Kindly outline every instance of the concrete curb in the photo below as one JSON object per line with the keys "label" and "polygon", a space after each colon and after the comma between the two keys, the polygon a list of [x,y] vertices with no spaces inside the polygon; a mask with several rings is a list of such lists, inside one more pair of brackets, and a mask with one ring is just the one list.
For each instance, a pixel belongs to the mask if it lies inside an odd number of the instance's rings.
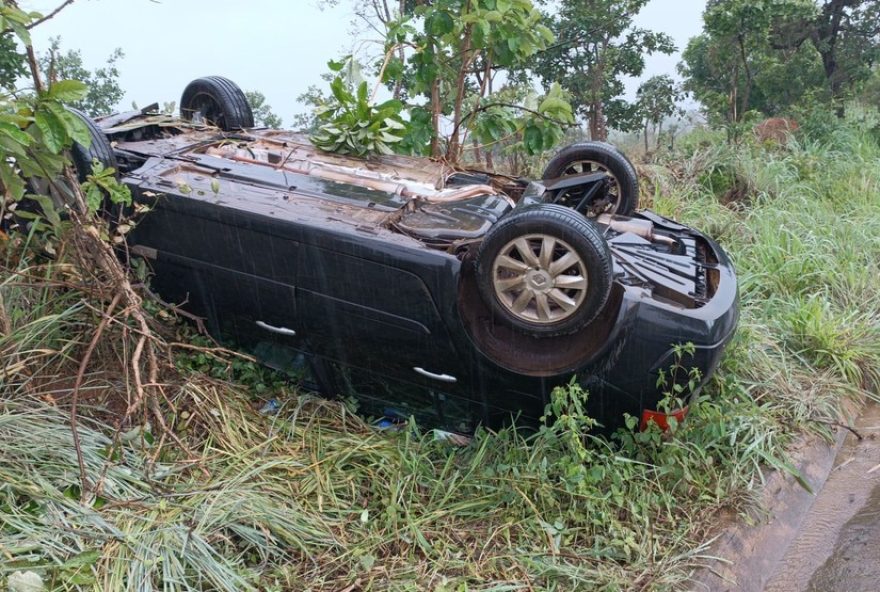
{"label": "concrete curb", "polygon": [[723,530],[711,547],[710,554],[721,559],[694,572],[690,581],[690,590],[702,592],[762,592],[773,574],[775,566],[782,560],[797,534],[809,510],[833,469],[835,460],[849,432],[842,428],[837,430],[834,441],[830,444],[816,435],[801,436],[790,451],[790,462],[799,470],[811,487],[813,493],[807,491],[790,475],[775,470],[768,473],[761,496],[763,509],[767,517],[763,522],[752,526],[742,524],[740,520]]}

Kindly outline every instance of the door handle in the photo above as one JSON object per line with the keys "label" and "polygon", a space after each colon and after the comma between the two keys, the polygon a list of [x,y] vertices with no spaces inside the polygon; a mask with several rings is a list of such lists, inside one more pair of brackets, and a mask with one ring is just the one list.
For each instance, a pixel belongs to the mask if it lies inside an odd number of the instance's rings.
{"label": "door handle", "polygon": [[262,321],[256,321],[256,325],[261,328],[271,332],[287,336],[296,336],[296,331],[288,328],[282,327],[278,327],[270,325]]}
{"label": "door handle", "polygon": [[438,374],[430,372],[420,367],[414,367],[413,370],[417,373],[425,377],[435,380],[448,383],[457,383],[457,378],[453,376],[445,374]]}

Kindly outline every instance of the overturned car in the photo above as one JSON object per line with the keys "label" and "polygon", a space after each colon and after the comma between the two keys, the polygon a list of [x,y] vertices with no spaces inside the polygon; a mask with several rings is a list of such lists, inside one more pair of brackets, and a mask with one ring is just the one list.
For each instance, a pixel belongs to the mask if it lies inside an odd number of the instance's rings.
{"label": "overturned car", "polygon": [[[697,369],[704,380],[711,374],[734,330],[738,314],[736,278],[727,256],[715,242],[697,231],[648,211],[637,212],[638,185],[634,168],[624,155],[605,143],[576,144],[558,153],[539,182],[454,168],[438,161],[394,156],[359,159],[320,152],[298,133],[257,128],[242,90],[222,77],[196,79],[183,93],[180,118],[159,114],[150,108],[89,121],[93,145],[74,149],[77,164],[95,159],[116,168],[137,202],[152,208],[129,236],[130,251],[146,260],[155,273],[154,286],[163,297],[203,317],[212,335],[252,352],[265,364],[292,371],[304,368],[323,393],[356,397],[365,413],[375,416],[414,417],[421,423],[460,432],[511,421],[538,422],[553,388],[575,379],[589,392],[588,412],[608,427],[620,425],[625,414],[654,418],[665,387],[658,387],[658,373],[677,366]],[[675,353],[687,342],[690,354],[679,360]]]}

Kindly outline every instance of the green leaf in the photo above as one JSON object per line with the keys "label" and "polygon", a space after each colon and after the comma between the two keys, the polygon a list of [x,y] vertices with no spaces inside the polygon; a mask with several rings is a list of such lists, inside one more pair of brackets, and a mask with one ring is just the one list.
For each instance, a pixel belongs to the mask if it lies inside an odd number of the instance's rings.
{"label": "green leaf", "polygon": [[28,46],[32,45],[30,35],[28,30],[21,24],[17,22],[10,22],[10,27],[14,31],[15,35],[19,38],[24,46]]}
{"label": "green leaf", "polygon": [[85,191],[86,202],[89,212],[95,213],[100,209],[104,199],[101,189],[94,183],[87,183],[82,186]]}
{"label": "green leaf", "polygon": [[44,142],[49,151],[55,154],[59,154],[66,146],[69,139],[66,130],[66,126],[56,115],[49,111],[41,110],[36,113],[35,118],[35,122],[43,137]]}
{"label": "green leaf", "polygon": [[25,193],[25,185],[23,180],[14,169],[12,163],[0,162],[0,183],[9,193],[14,201],[19,201]]}
{"label": "green leaf", "polygon": [[348,61],[347,58],[339,61],[330,60],[328,63],[328,68],[333,72],[341,72],[345,67]]}
{"label": "green leaf", "polygon": [[529,155],[534,155],[543,151],[543,136],[540,128],[534,126],[530,126],[525,129],[524,136],[524,144],[526,151]]}
{"label": "green leaf", "polygon": [[96,550],[90,550],[81,553],[69,559],[62,564],[61,568],[66,570],[71,569],[79,569],[85,567],[89,567],[95,564],[102,556],[100,551]]}
{"label": "green leaf", "polygon": [[23,146],[30,146],[33,140],[31,136],[24,132],[19,127],[6,122],[0,121],[0,133],[10,138],[14,141]]}
{"label": "green leaf", "polygon": [[89,148],[92,143],[92,136],[86,123],[79,117],[64,108],[60,108],[59,112],[52,108],[53,113],[64,123],[66,132],[72,141],[84,148]]}
{"label": "green leaf", "polygon": [[426,30],[431,36],[440,37],[448,34],[454,31],[455,23],[451,15],[443,10],[435,13],[428,18],[425,23]]}
{"label": "green leaf", "polygon": [[50,85],[48,92],[48,97],[61,102],[75,102],[85,97],[88,91],[87,85],[82,82],[75,80],[62,80]]}

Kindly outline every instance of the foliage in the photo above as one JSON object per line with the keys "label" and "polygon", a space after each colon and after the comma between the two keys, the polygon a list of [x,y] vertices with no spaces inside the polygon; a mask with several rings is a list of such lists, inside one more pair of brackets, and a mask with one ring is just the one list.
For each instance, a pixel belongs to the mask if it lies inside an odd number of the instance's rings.
{"label": "foliage", "polygon": [[[80,118],[67,109],[66,105],[87,103],[90,89],[79,80],[52,80],[45,90],[40,79],[35,79],[36,92],[24,93],[11,89],[10,94],[0,96],[0,145],[8,158],[0,160],[0,223],[7,228],[20,223],[47,240],[45,247],[49,253],[53,251],[52,241],[60,237],[68,222],[66,214],[77,213],[87,220],[107,204],[129,204],[131,199],[129,190],[117,181],[114,170],[97,164],[93,172],[73,171],[68,164],[67,151],[74,143],[85,149],[91,145],[90,131]],[[30,22],[39,17],[39,13],[24,13],[13,4],[5,2],[0,6],[0,30],[10,26],[22,44],[30,45],[30,36],[26,27]],[[78,175],[88,178],[80,189]]]}
{"label": "foliage", "polygon": [[[320,123],[318,129],[310,138],[314,145],[326,151],[363,156],[374,154],[393,154],[392,146],[402,141],[406,127],[400,116],[403,106],[401,102],[393,99],[374,106],[370,98],[367,83],[361,82],[354,93],[348,89],[344,76],[340,73],[330,85],[333,99],[316,110],[316,117]],[[331,62],[331,69],[341,72],[345,66],[343,62]]]}
{"label": "foliage", "polygon": [[773,43],[775,48],[790,49],[799,47],[808,41],[820,56],[827,89],[833,99],[843,99],[861,82],[870,76],[872,67],[880,61],[880,0],[817,0],[818,9],[810,14],[795,14],[793,19],[790,15],[775,27]]}
{"label": "foliage", "polygon": [[[328,100],[323,91],[318,85],[310,85],[306,91],[297,97],[297,101],[309,110],[305,113],[301,113],[294,116],[293,125],[293,129],[300,130],[310,133],[314,133],[317,129],[319,124],[315,111]],[[331,76],[328,81],[332,81],[333,77]]]}
{"label": "foliage", "polygon": [[474,122],[470,124],[473,139],[482,144],[483,148],[490,147],[514,136],[516,141],[507,143],[507,150],[518,150],[530,156],[539,154],[559,144],[564,134],[564,128],[574,123],[574,116],[566,94],[558,84],[553,84],[545,96],[539,97],[528,91],[518,103],[508,103],[503,100],[507,92],[518,93],[521,89],[517,87],[505,88],[480,102],[480,106],[470,111],[474,114]]}
{"label": "foliage", "polygon": [[606,140],[608,126],[625,131],[639,127],[639,119],[633,106],[620,99],[624,92],[623,76],[639,77],[645,69],[645,56],[656,52],[670,54],[675,50],[672,40],[668,35],[633,26],[633,19],[646,4],[648,0],[601,0],[590,2],[579,0],[559,0],[551,5],[557,9],[548,18],[558,42],[534,57],[530,67],[545,83],[558,82],[571,96],[576,113],[588,120],[591,137],[597,140]]}
{"label": "foliage", "polygon": [[535,106],[545,110],[516,103],[499,104],[491,99],[495,77],[524,67],[528,58],[546,47],[553,39],[552,33],[541,22],[541,16],[530,0],[438,0],[430,3],[404,2],[393,12],[386,3],[375,0],[356,2],[361,18],[369,19],[368,13],[374,15],[385,34],[383,57],[376,63],[380,81],[388,86],[395,98],[404,101],[409,125],[404,140],[397,145],[398,151],[444,157],[455,163],[463,158],[467,139],[476,135],[477,143],[494,145],[503,137],[519,142],[527,153],[538,153],[551,147],[562,137],[564,128],[572,123],[571,109],[558,104],[568,100],[562,91],[551,89]]}
{"label": "foliage", "polygon": [[14,88],[17,80],[26,74],[26,67],[25,56],[17,51],[18,50],[15,38],[12,34],[0,34],[0,90]]}
{"label": "foliage", "polygon": [[117,63],[125,57],[121,48],[116,48],[107,59],[104,66],[91,71],[84,67],[80,50],[72,50],[62,53],[60,47],[61,37],[52,38],[48,54],[40,58],[40,68],[45,79],[51,82],[57,80],[77,80],[86,84],[87,92],[85,96],[68,104],[92,116],[105,115],[113,112],[125,93],[118,83],[119,73]]}
{"label": "foliage", "polygon": [[245,93],[248,103],[253,111],[255,122],[258,126],[263,126],[274,129],[279,129],[283,126],[282,118],[275,114],[270,105],[267,104],[265,96],[260,91],[246,91]]}
{"label": "foliage", "polygon": [[861,103],[869,105],[880,105],[880,66],[874,68],[871,77],[861,86],[858,97]]}
{"label": "foliage", "polygon": [[[821,68],[814,55],[804,51],[782,52],[772,49],[771,34],[776,23],[812,14],[814,7],[812,0],[774,0],[756,3],[743,0],[714,0],[707,5],[704,15],[704,33],[690,41],[683,54],[683,62],[680,68],[686,79],[686,87],[705,107],[715,122],[740,123],[750,110],[757,109],[773,116],[790,106],[792,102],[798,100],[805,90],[821,82]],[[778,84],[780,70],[786,70],[785,84]]]}
{"label": "foliage", "polygon": [[[85,123],[65,108],[66,104],[78,104],[87,100],[89,89],[83,82],[74,80],[56,80],[46,89],[33,94],[6,95],[0,103],[0,142],[6,155],[13,157],[0,160],[0,220],[8,220],[15,209],[24,220],[33,217],[27,210],[41,211],[57,233],[62,222],[57,209],[75,204],[61,204],[47,195],[54,185],[63,184],[64,168],[67,164],[65,151],[75,142],[87,148],[92,141]],[[125,203],[131,199],[128,190],[118,185],[112,169],[99,169],[90,178],[85,187],[87,202],[82,204],[83,212],[95,212],[103,201],[103,191],[108,194],[113,203]],[[13,18],[25,24],[35,16],[28,15],[9,5],[3,3],[0,14],[0,30]],[[24,43],[30,42],[27,30],[17,31]],[[27,179],[51,180],[38,186]],[[55,193],[64,193],[63,187],[58,186]]]}
{"label": "foliage", "polygon": [[645,148],[646,154],[649,150],[648,140],[649,126],[654,128],[656,139],[656,145],[658,149],[662,138],[662,127],[665,119],[681,113],[681,109],[677,107],[677,103],[683,98],[683,94],[670,75],[655,75],[648,79],[640,85],[636,95],[638,112],[643,122]]}
{"label": "foliage", "polygon": [[758,111],[768,116],[785,115],[816,102],[842,101],[870,76],[872,67],[880,57],[880,3],[875,0],[844,1],[840,0],[770,0],[759,2],[740,0],[712,0],[705,9],[703,34],[691,40],[684,53],[680,69],[686,80],[686,87],[705,107],[712,121],[735,126],[745,120],[749,111]]}

